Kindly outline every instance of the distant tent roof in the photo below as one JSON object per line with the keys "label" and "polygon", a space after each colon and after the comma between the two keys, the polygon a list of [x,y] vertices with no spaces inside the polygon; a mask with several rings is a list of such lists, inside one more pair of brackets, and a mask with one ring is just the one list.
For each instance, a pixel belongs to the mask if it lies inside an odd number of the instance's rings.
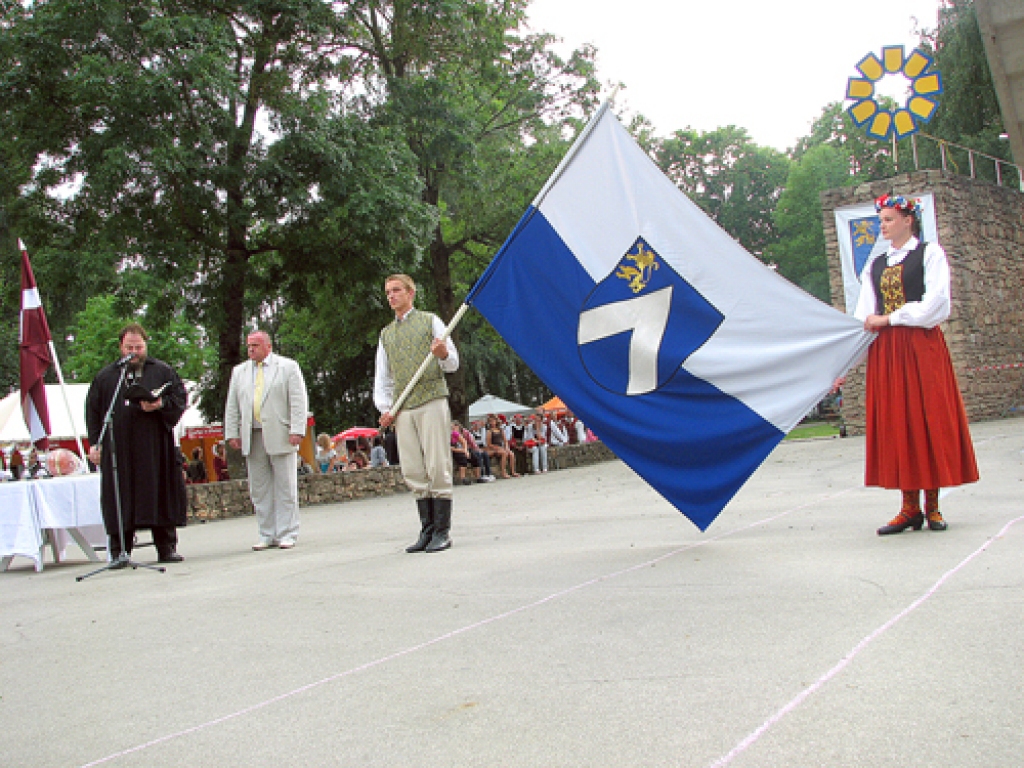
{"label": "distant tent roof", "polygon": [[558,411],[567,410],[567,408],[561,399],[557,395],[542,405],[542,409],[545,411]]}
{"label": "distant tent roof", "polygon": [[[46,384],[45,387],[51,428],[49,437],[56,439],[66,439],[86,435],[85,422],[85,402],[89,384],[67,384],[68,404],[74,419],[73,427],[59,384]],[[20,404],[20,390],[16,390],[0,401],[0,442],[31,442],[31,437],[29,431],[25,424]]]}
{"label": "distant tent roof", "polygon": [[470,405],[468,411],[470,421],[486,418],[489,414],[502,415],[509,415],[531,413],[536,409],[522,405],[491,395],[485,395]]}
{"label": "distant tent roof", "polygon": [[[74,421],[73,425],[59,384],[46,384],[45,388],[51,424],[50,437],[54,439],[69,439],[86,436],[85,405],[90,383],[68,383],[66,387],[69,407]],[[0,443],[15,442],[28,442],[32,439],[24,421],[20,404],[20,390],[16,390],[0,401]],[[197,407],[197,384],[186,380],[185,385],[189,395],[189,406],[175,430],[177,435],[182,434],[185,427],[199,426],[205,423]]]}

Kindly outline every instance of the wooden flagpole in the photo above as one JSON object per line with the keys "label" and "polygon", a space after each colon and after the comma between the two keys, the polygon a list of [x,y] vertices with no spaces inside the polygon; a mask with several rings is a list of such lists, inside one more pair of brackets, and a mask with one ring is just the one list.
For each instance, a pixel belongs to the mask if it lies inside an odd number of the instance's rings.
{"label": "wooden flagpole", "polygon": [[[563,158],[534,200],[533,207],[538,207],[552,186],[582,146],[598,121],[599,116],[608,109],[618,92],[620,86],[615,86],[609,97],[605,100],[577,138],[570,149]],[[424,373],[434,357],[432,353],[428,353],[426,357],[399,397],[393,404],[389,412],[394,419],[413,389]],[[446,341],[469,307],[468,303],[462,303],[459,309],[456,313],[440,338]]]}

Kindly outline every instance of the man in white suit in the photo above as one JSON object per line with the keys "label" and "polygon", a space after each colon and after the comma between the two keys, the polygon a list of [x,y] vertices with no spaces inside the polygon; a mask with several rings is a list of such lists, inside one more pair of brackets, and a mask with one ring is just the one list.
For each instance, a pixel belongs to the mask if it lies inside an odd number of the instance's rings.
{"label": "man in white suit", "polygon": [[306,431],[308,404],[306,388],[299,365],[293,360],[273,353],[269,334],[257,330],[247,337],[248,361],[235,367],[231,377],[225,413],[225,436],[230,445],[246,457],[250,492],[259,525],[259,541],[252,547],[256,552],[276,546],[286,550],[295,546],[299,528],[297,477],[297,449]]}

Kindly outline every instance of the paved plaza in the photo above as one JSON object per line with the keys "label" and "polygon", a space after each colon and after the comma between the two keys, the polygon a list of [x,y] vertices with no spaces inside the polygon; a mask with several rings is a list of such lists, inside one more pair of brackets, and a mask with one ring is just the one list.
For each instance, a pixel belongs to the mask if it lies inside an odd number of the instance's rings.
{"label": "paved plaza", "polygon": [[[457,489],[450,552],[405,555],[418,529],[409,494],[303,509],[299,545],[292,551],[251,552],[258,531],[252,516],[182,529],[179,550],[187,560],[162,574],[141,569],[107,573],[76,583],[92,566],[72,547],[69,562],[36,573],[24,558],[0,576],[0,755],[10,768],[221,766],[537,767],[931,768],[1024,766],[1024,418],[973,425],[981,482],[943,494],[942,507],[951,528],[879,538],[874,533],[898,508],[898,493],[863,488],[863,438],[811,440],[781,444],[706,533],[701,533],[619,462]],[[147,546],[136,551],[138,561],[153,562],[156,552]]]}

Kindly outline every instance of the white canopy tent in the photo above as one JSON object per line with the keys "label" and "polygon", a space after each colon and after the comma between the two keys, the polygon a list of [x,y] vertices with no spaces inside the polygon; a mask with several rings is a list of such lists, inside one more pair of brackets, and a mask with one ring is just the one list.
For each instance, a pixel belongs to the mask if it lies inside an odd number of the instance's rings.
{"label": "white canopy tent", "polygon": [[489,414],[510,416],[517,414],[533,413],[536,409],[522,405],[491,395],[485,395],[469,406],[468,415],[470,421],[485,419]]}
{"label": "white canopy tent", "polygon": [[[86,436],[85,417],[85,405],[89,384],[79,383],[68,383],[66,387],[70,417],[59,384],[46,384],[45,388],[51,429],[49,437],[56,439],[69,439]],[[0,443],[18,442],[25,443],[31,442],[31,435],[24,421],[20,401],[21,397],[20,390],[16,390],[0,401]]]}
{"label": "white canopy tent", "polygon": [[[51,431],[49,437],[53,439],[72,439],[76,437],[86,437],[85,405],[90,383],[68,383],[66,387],[70,416],[59,384],[45,384]],[[0,443],[31,443],[31,435],[24,421],[20,401],[20,390],[16,390],[0,401]],[[186,381],[185,386],[189,394],[189,405],[175,429],[176,438],[180,439],[185,428],[206,425],[198,407],[198,398],[195,394],[197,387],[196,382]]]}

